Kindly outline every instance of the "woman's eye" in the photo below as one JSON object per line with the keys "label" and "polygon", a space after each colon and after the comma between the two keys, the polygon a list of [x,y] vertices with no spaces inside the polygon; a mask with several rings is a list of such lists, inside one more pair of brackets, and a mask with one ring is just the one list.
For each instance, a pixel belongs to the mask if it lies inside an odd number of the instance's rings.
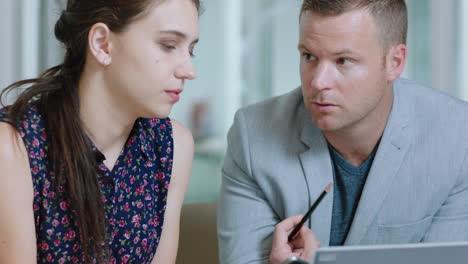
{"label": "woman's eye", "polygon": [[163,48],[169,51],[176,49],[176,47],[172,45],[164,44],[162,44]]}

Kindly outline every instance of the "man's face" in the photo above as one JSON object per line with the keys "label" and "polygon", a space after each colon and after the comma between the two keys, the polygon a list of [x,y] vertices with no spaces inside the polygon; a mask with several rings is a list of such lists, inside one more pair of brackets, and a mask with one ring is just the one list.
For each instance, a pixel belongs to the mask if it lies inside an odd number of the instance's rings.
{"label": "man's face", "polygon": [[316,126],[324,132],[345,132],[356,128],[371,127],[376,120],[386,120],[393,99],[391,82],[387,78],[385,53],[378,39],[378,30],[372,17],[366,10],[354,10],[335,16],[324,16],[308,11],[303,14],[300,21],[300,31],[299,50],[301,55],[300,70],[304,101],[306,107],[311,115]]}

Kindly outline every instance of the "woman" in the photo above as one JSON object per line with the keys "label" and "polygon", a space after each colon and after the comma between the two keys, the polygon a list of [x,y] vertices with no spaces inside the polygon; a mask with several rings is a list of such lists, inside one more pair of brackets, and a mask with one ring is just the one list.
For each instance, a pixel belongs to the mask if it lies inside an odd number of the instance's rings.
{"label": "woman", "polygon": [[198,22],[199,0],[70,0],[55,27],[55,36],[67,47],[63,64],[50,69],[37,79],[21,81],[9,86],[7,92],[25,85],[31,86],[20,94],[16,102],[0,111],[0,172],[0,263],[175,263],[178,242],[179,216],[190,173],[193,154],[193,140],[189,131],[176,121],[167,118],[174,103],[178,101],[185,81],[196,78],[190,56],[198,39]]}

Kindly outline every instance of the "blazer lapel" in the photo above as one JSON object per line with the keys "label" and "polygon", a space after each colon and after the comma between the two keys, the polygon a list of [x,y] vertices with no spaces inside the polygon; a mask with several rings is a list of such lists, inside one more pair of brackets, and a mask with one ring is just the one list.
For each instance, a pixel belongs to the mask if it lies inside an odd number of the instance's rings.
{"label": "blazer lapel", "polygon": [[[310,148],[298,155],[302,166],[309,193],[308,209],[324,190],[327,185],[333,181],[332,165],[326,141],[321,131],[314,126],[310,117],[304,107],[302,107],[302,114],[304,125],[301,134],[301,141]],[[310,219],[309,226],[315,234],[318,240],[324,245],[329,245],[330,235],[331,221],[333,201],[333,188],[322,201],[313,213]]]}
{"label": "blazer lapel", "polygon": [[360,244],[373,220],[377,215],[388,192],[389,187],[392,183],[400,167],[409,148],[410,142],[410,130],[408,127],[407,117],[401,109],[403,107],[400,102],[397,93],[394,88],[394,102],[387,126],[383,135],[362,193],[359,204],[354,217],[353,222],[345,242],[346,245]]}

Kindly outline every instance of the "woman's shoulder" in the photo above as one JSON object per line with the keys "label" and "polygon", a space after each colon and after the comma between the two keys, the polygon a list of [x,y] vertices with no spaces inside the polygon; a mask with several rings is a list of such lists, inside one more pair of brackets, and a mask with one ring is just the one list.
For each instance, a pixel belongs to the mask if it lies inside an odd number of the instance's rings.
{"label": "woman's shoulder", "polygon": [[4,122],[0,122],[0,142],[2,142],[2,146],[0,149],[0,171],[2,172],[0,177],[1,181],[20,180],[21,182],[25,179],[16,176],[23,175],[30,176],[28,155],[23,141],[20,136],[16,128],[9,124]]}
{"label": "woman's shoulder", "polygon": [[185,148],[189,148],[193,150],[194,141],[193,138],[191,131],[186,127],[178,121],[174,119],[170,119],[171,124],[172,122],[173,138],[174,136],[175,145],[178,145],[185,146]]}

